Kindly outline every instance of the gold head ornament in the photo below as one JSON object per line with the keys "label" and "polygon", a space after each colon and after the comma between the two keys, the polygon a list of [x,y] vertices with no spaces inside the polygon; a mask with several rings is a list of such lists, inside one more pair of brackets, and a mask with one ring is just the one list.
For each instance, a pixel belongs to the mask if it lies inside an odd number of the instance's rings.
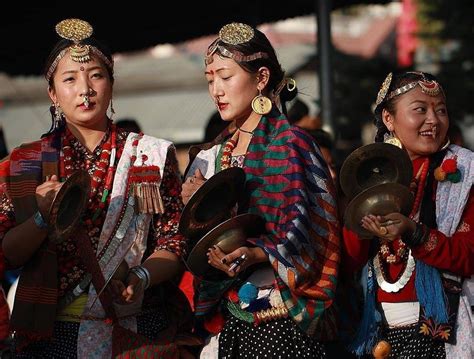
{"label": "gold head ornament", "polygon": [[254,32],[253,28],[246,24],[240,23],[231,23],[226,25],[225,25],[220,29],[219,34],[219,39],[226,43],[233,45],[237,45],[245,43],[251,40],[254,36]]}
{"label": "gold head ornament", "polygon": [[225,45],[237,46],[249,42],[255,37],[255,31],[251,26],[241,23],[232,23],[225,25],[220,29],[218,38],[209,46],[205,58],[205,64],[208,65],[213,62],[212,56],[217,50],[222,56],[230,58],[238,62],[246,62],[261,58],[267,58],[268,54],[264,52],[257,52],[253,54],[246,55],[241,52],[234,49],[228,49]]}
{"label": "gold head ornament", "polygon": [[59,62],[65,55],[69,51],[72,60],[79,63],[86,63],[91,61],[91,53],[96,55],[113,71],[113,62],[106,57],[97,47],[81,43],[92,36],[93,30],[92,26],[86,21],[79,19],[72,18],[63,20],[56,25],[55,29],[58,35],[63,38],[72,41],[73,44],[60,52],[49,68],[46,77],[47,81],[50,81],[52,75],[56,69]]}
{"label": "gold head ornament", "polygon": [[403,94],[411,90],[417,86],[420,86],[422,92],[428,95],[433,97],[439,95],[440,93],[444,94],[443,90],[440,84],[435,80],[429,80],[423,72],[414,71],[410,72],[407,72],[407,74],[412,74],[417,75],[423,77],[419,80],[413,81],[394,90],[388,93],[389,88],[392,81],[392,73],[389,73],[382,85],[379,91],[376,102],[376,113],[382,102],[387,101],[395,97]]}

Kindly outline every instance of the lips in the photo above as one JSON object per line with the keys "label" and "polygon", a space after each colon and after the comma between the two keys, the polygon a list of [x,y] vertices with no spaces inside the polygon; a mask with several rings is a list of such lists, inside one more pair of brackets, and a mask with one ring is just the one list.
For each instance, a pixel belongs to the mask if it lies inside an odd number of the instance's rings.
{"label": "lips", "polygon": [[220,101],[217,105],[220,111],[224,110],[228,105],[227,103],[220,103]]}
{"label": "lips", "polygon": [[434,139],[436,138],[437,132],[437,128],[435,127],[432,128],[427,130],[420,131],[419,134],[420,135],[424,137],[430,137]]}

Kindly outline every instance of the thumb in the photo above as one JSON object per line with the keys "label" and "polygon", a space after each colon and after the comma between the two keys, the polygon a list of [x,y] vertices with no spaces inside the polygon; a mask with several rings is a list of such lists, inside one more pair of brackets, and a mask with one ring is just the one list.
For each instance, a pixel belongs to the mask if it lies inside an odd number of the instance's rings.
{"label": "thumb", "polygon": [[205,179],[199,168],[197,168],[194,173],[194,176],[195,178],[204,180]]}

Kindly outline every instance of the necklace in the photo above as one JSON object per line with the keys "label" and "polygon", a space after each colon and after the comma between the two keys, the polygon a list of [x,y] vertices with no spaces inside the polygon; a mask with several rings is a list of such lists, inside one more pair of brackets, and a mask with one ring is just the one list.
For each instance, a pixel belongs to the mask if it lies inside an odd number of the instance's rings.
{"label": "necklace", "polygon": [[[115,170],[116,148],[116,137],[117,133],[115,124],[110,124],[111,133],[108,141],[104,143],[97,163],[94,163],[88,160],[82,165],[90,173],[93,168],[91,179],[91,190],[89,198],[89,208],[97,207],[91,221],[93,222],[97,219],[105,207],[107,199],[111,189]],[[60,157],[61,161],[59,166],[61,179],[64,180],[71,176],[74,170],[73,162],[73,134],[67,131],[63,136]],[[98,204],[94,200],[99,193],[100,200]],[[103,184],[105,177],[105,184],[103,192],[99,192]]]}
{"label": "necklace", "polygon": [[380,255],[376,255],[374,259],[374,269],[376,277],[377,282],[380,288],[384,291],[390,293],[397,292],[401,290],[408,282],[415,268],[416,264],[410,250],[409,249],[407,262],[405,268],[402,272],[398,279],[393,283],[388,282],[385,276],[380,258]]}
{"label": "necklace", "polygon": [[228,169],[231,165],[231,161],[232,153],[237,144],[236,140],[232,138],[231,138],[224,144],[221,159],[221,170]]}
{"label": "necklace", "polygon": [[242,132],[245,133],[249,134],[253,136],[254,135],[254,131],[249,131],[245,130],[238,126],[237,125],[237,129]]}
{"label": "necklace", "polygon": [[[412,189],[416,188],[416,193],[414,203],[409,218],[414,219],[418,213],[419,209],[421,203],[427,176],[429,167],[429,158],[426,158],[420,168],[411,185]],[[406,253],[406,244],[399,237],[397,241],[398,247],[396,253],[391,253],[390,249],[387,243],[382,244],[380,248],[380,253],[382,257],[387,263],[395,264],[401,262]]]}

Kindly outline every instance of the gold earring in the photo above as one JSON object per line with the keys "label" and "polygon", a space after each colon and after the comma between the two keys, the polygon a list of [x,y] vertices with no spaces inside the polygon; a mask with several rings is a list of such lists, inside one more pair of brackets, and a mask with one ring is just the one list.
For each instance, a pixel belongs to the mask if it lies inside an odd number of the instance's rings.
{"label": "gold earring", "polygon": [[261,90],[259,90],[259,94],[253,98],[251,105],[254,112],[260,115],[264,115],[268,114],[271,110],[272,108],[272,104],[271,100],[267,97],[261,94]]}
{"label": "gold earring", "polygon": [[384,142],[398,147],[401,148],[403,148],[403,146],[400,140],[396,137],[392,131],[390,131],[390,133],[385,135]]}

